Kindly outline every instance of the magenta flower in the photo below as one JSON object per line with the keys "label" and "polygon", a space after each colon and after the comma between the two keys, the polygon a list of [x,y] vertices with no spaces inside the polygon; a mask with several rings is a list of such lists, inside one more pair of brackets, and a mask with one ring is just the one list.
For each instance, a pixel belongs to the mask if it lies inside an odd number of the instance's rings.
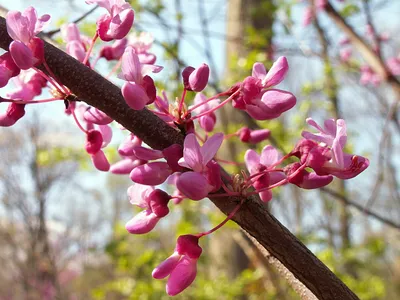
{"label": "magenta flower", "polygon": [[171,198],[167,193],[151,186],[146,186],[138,184],[135,184],[128,188],[128,196],[132,204],[144,209],[144,210],[128,221],[125,227],[131,234],[144,234],[150,232],[156,225],[161,218],[166,216],[169,212],[168,203]]}
{"label": "magenta flower", "polygon": [[240,92],[233,100],[233,106],[236,108],[247,111],[249,115],[258,120],[267,120],[279,117],[284,112],[292,108],[296,103],[296,99],[294,95],[288,92],[277,89],[269,89],[269,88],[278,84],[283,80],[288,70],[288,64],[285,57],[279,57],[267,74],[265,67],[260,63],[255,63],[253,66],[252,76],[247,77],[243,82],[236,85],[232,88],[232,93],[236,92],[240,87]]}
{"label": "magenta flower", "polygon": [[[190,134],[186,136],[184,143],[183,157],[179,161],[180,166],[193,170],[193,172],[186,172],[180,175],[176,183],[177,188],[187,197],[193,200],[200,200],[207,196],[211,192],[217,190],[220,186],[220,181],[219,166],[215,167],[212,163],[212,160],[222,143],[224,136],[222,133],[216,133],[203,144],[202,148],[199,144],[194,134]],[[196,185],[192,184],[196,181]]]}
{"label": "magenta flower", "polygon": [[7,85],[10,79],[11,78],[19,75],[21,69],[17,66],[12,58],[11,53],[7,52],[0,56],[0,88],[1,88]]}
{"label": "magenta flower", "polygon": [[[215,99],[208,102],[205,101],[207,101],[207,97],[203,94],[201,93],[197,93],[194,99],[194,105],[197,105],[201,103],[206,102],[206,103],[193,110],[192,112],[196,114],[200,114],[209,111],[215,107],[220,103],[220,99]],[[199,118],[199,123],[200,127],[204,129],[207,133],[213,131],[216,121],[216,117],[215,112],[211,112]]]}
{"label": "magenta flower", "polygon": [[66,43],[66,52],[73,57],[79,61],[82,62],[84,61],[86,54],[86,46],[81,37],[81,35],[77,26],[75,23],[70,23],[70,24],[62,26],[61,31],[63,38]]}
{"label": "magenta flower", "polygon": [[[317,129],[319,132],[315,134],[306,131],[302,131],[302,135],[305,139],[319,142],[319,145],[312,146],[309,142],[305,148],[297,146],[299,150],[298,156],[305,158],[301,150],[305,150],[307,153],[307,164],[319,175],[326,175],[330,174],[342,179],[347,179],[355,177],[369,166],[369,160],[361,156],[346,154],[343,151],[347,140],[346,127],[345,121],[341,119],[336,120],[332,119],[326,120],[324,124],[324,128],[320,127],[313,119],[308,118],[307,123]],[[300,142],[303,144],[306,142]]]}
{"label": "magenta flower", "polygon": [[266,88],[279,84],[283,80],[287,73],[289,68],[288,63],[286,57],[281,56],[273,64],[271,68],[267,73],[265,68],[263,64],[258,62],[253,65],[252,76],[253,77],[261,80],[261,87]]}
{"label": "magenta flower", "polygon": [[183,235],[178,238],[174,253],[153,270],[152,275],[154,279],[162,279],[169,276],[166,287],[167,295],[174,296],[180,293],[189,286],[195,279],[197,272],[197,262],[202,252],[202,248],[198,244],[199,238],[193,235]]}
{"label": "magenta flower", "polygon": [[[263,172],[259,175],[254,177],[252,186],[257,190],[265,188],[280,181],[286,177],[280,172],[274,171],[272,166],[280,160],[280,155],[276,149],[269,145],[268,145],[263,148],[260,156],[257,152],[251,149],[246,151],[245,156],[245,163],[250,175],[254,175]],[[270,190],[266,190],[259,193],[262,201],[266,202],[272,200],[272,193]]]}
{"label": "magenta flower", "polygon": [[30,68],[35,65],[42,63],[44,58],[44,44],[42,40],[36,37],[36,36],[43,28],[49,20],[50,16],[46,14],[38,18],[36,11],[33,7],[28,7],[23,13],[16,11],[9,11],[6,16],[7,32],[14,41],[10,45],[10,52],[16,65],[20,68],[25,70]]}
{"label": "magenta flower", "polygon": [[146,32],[142,32],[138,34],[134,33],[129,36],[129,45],[131,45],[135,50],[138,56],[140,62],[144,64],[154,64],[156,61],[157,57],[152,53],[148,52],[152,46],[154,39],[151,33]]}
{"label": "magenta flower", "polygon": [[127,46],[128,42],[127,38],[123,38],[114,42],[111,46],[107,45],[103,46],[100,51],[99,56],[99,57],[103,57],[108,61],[115,60],[119,60],[122,56]]}
{"label": "magenta flower", "polygon": [[0,115],[0,127],[8,127],[13,125],[21,118],[25,115],[25,109],[24,111],[25,105],[23,104],[9,103],[8,107],[5,113],[1,114]]}
{"label": "magenta flower", "polygon": [[132,47],[127,47],[122,57],[122,76],[127,82],[123,86],[121,90],[125,100],[130,107],[136,110],[142,110],[147,104],[151,104],[156,99],[156,90],[153,79],[147,75],[151,73],[157,73],[161,71],[162,67],[153,65],[141,64],[137,55]]}
{"label": "magenta flower", "polygon": [[236,132],[239,136],[239,137],[242,142],[256,144],[269,138],[272,132],[268,129],[266,129],[252,130],[246,127],[243,127]]}
{"label": "magenta flower", "polygon": [[134,21],[134,12],[131,7],[130,4],[125,2],[125,0],[86,0],[85,2],[88,4],[98,3],[96,4],[104,8],[109,12],[101,16],[97,21],[97,32],[100,38],[104,41],[110,41],[116,39],[121,39],[125,37],[128,33],[132,26]]}

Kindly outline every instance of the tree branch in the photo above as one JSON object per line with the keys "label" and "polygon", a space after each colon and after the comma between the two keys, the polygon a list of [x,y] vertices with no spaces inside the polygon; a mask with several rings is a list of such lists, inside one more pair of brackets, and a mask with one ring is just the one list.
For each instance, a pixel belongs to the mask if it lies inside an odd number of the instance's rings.
{"label": "tree branch", "polygon": [[[95,72],[52,45],[45,43],[45,58],[47,63],[56,76],[60,79],[64,85],[68,86],[79,99],[101,110],[132,132],[154,149],[163,149],[173,144],[183,144],[184,136],[147,110],[135,111],[128,107],[122,96],[119,88]],[[270,253],[276,258],[319,299],[359,299],[356,295],[339,279],[303,244],[286,228],[268,212],[264,204],[254,196],[248,198],[233,219],[237,223],[252,236]],[[210,194],[211,201],[225,214],[229,214],[240,200],[236,197],[213,198]],[[7,50],[11,39],[8,35],[4,18],[0,18],[0,47]]]}

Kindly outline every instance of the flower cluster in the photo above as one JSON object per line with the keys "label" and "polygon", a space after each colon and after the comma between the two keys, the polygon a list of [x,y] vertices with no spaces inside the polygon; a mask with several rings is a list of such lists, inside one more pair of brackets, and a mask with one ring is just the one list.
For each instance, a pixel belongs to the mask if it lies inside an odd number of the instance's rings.
{"label": "flower cluster", "polygon": [[[223,92],[208,98],[206,89],[210,78],[210,68],[204,63],[196,68],[189,66],[182,70],[182,94],[173,101],[169,101],[166,91],[158,91],[151,74],[160,72],[163,67],[155,65],[156,56],[150,52],[153,39],[150,34],[143,33],[127,36],[133,24],[134,13],[129,4],[122,0],[86,0],[87,4],[96,3],[109,12],[99,18],[93,39],[81,35],[76,24],[67,24],[62,30],[67,53],[93,70],[98,60],[117,61],[111,76],[120,66],[122,71],[119,77],[124,80],[121,92],[128,106],[135,110],[148,109],[185,136],[183,145],[172,145],[164,149],[151,149],[132,133],[128,133],[118,148],[119,161],[110,164],[104,151],[112,139],[113,130],[110,124],[115,121],[97,108],[77,103],[75,95],[53,75],[45,60],[43,41],[35,36],[49,20],[48,14],[38,18],[35,10],[31,7],[22,13],[13,11],[7,15],[7,26],[9,34],[14,40],[10,46],[10,51],[0,57],[1,76],[0,83],[3,88],[14,77],[17,88],[8,94],[9,99],[2,98],[1,102],[10,102],[7,111],[0,116],[0,126],[11,126],[25,115],[25,105],[64,100],[66,114],[71,116],[78,127],[86,136],[85,150],[90,156],[94,166],[100,171],[129,176],[134,183],[128,190],[129,201],[143,210],[126,223],[126,230],[133,234],[145,234],[154,229],[158,222],[169,214],[171,203],[178,204],[185,199],[199,201],[207,197],[237,196],[241,200],[224,221],[208,231],[180,236],[173,254],[158,266],[153,272],[153,277],[160,280],[168,276],[167,293],[172,296],[180,293],[195,280],[197,269],[197,262],[202,252],[199,242],[201,237],[211,234],[231,219],[250,195],[257,194],[264,203],[272,199],[272,188],[292,184],[304,189],[320,188],[330,183],[334,178],[347,179],[356,176],[368,167],[369,160],[357,155],[345,153],[346,127],[344,120],[327,120],[322,128],[310,117],[306,122],[316,129],[315,133],[303,131],[302,138],[289,154],[283,155],[271,145],[265,145],[260,154],[253,150],[247,150],[244,159],[247,170],[228,178],[224,177],[219,163],[228,162],[218,158],[218,151],[225,140],[236,137],[243,143],[258,144],[267,140],[273,134],[267,129],[251,129],[244,127],[232,133],[214,132],[218,118],[217,110],[230,103],[234,108],[244,111],[255,120],[268,120],[277,118],[296,105],[296,97],[289,92],[275,88],[285,77],[290,67],[285,57],[279,57],[272,65],[268,72],[262,63],[257,62],[253,65],[252,74]],[[103,45],[94,60],[93,48],[99,36],[102,41],[115,41],[110,45]],[[50,99],[34,100],[46,86],[51,86],[51,92],[54,97]],[[170,194],[156,187],[166,182],[174,186],[174,191]],[[49,76],[35,67],[42,63]]]}

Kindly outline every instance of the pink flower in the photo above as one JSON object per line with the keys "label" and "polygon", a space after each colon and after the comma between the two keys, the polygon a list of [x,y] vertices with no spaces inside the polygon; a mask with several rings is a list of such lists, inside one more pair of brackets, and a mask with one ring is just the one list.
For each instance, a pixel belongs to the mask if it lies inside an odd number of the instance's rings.
{"label": "pink flower", "polygon": [[103,57],[108,61],[115,60],[119,60],[122,56],[128,43],[128,39],[124,38],[114,42],[111,46],[106,45],[101,48],[99,55],[99,57]]}
{"label": "pink flower", "polygon": [[197,272],[197,261],[202,253],[202,249],[198,244],[199,238],[193,235],[183,235],[178,238],[174,253],[153,270],[152,275],[154,279],[162,279],[169,276],[166,287],[167,295],[174,296],[180,293],[189,286],[195,279]]}
{"label": "pink flower", "polygon": [[144,234],[150,232],[156,225],[161,218],[166,216],[169,212],[168,203],[171,198],[167,193],[151,186],[146,186],[138,184],[135,184],[128,188],[128,196],[132,204],[144,209],[144,210],[128,221],[125,227],[131,234]]}
{"label": "pink flower", "polygon": [[84,61],[86,54],[86,46],[82,38],[78,28],[76,24],[74,23],[70,23],[70,24],[62,26],[61,31],[63,38],[66,43],[66,52],[73,57],[79,61],[82,62]]}
{"label": "pink flower", "polygon": [[185,88],[190,91],[200,92],[207,86],[210,72],[209,66],[204,63],[195,69],[191,67],[188,68],[182,73],[184,82]]}
{"label": "pink flower", "polygon": [[36,36],[43,28],[49,20],[50,16],[46,14],[38,18],[36,11],[33,7],[28,7],[23,13],[16,11],[9,11],[6,16],[7,32],[14,41],[10,45],[10,53],[18,67],[25,70],[30,68],[43,62],[44,56],[44,44],[42,40],[36,37]]}
{"label": "pink flower", "polygon": [[29,101],[33,100],[34,97],[38,96],[42,93],[42,89],[46,86],[47,82],[42,76],[33,69],[27,70],[22,70],[18,76],[12,79],[13,82],[16,88],[6,94],[10,98],[16,100],[20,100]]}
{"label": "pink flower", "polygon": [[146,185],[158,185],[163,183],[172,173],[172,171],[169,166],[166,162],[151,162],[146,164],[141,165],[133,169],[130,174],[130,177],[133,182]]}
{"label": "pink flower", "polygon": [[101,7],[105,8],[109,13],[101,16],[97,21],[97,32],[100,38],[104,41],[110,41],[114,39],[121,39],[125,37],[128,33],[132,26],[134,21],[134,12],[131,7],[129,3],[127,3],[123,0],[86,0],[85,3],[90,4],[97,3]]}
{"label": "pink flower", "polygon": [[23,104],[9,103],[8,107],[5,113],[1,114],[0,115],[0,126],[3,127],[8,127],[13,125],[21,118],[25,115],[25,111],[24,109],[25,105]]}
{"label": "pink flower", "polygon": [[301,167],[300,163],[296,162],[289,165],[284,168],[284,171],[290,183],[294,184],[304,189],[313,189],[320,188],[327,185],[331,183],[333,179],[333,175],[328,175],[320,176],[313,172],[309,172],[304,169],[294,176],[290,176]]}
{"label": "pink flower", "polygon": [[253,77],[261,80],[260,84],[263,88],[267,88],[279,84],[283,80],[287,73],[289,68],[288,63],[286,57],[281,56],[273,64],[271,68],[267,73],[264,65],[258,62],[253,65],[252,76]]}
{"label": "pink flower", "polygon": [[[186,172],[180,175],[176,183],[177,188],[187,197],[193,200],[200,200],[207,196],[210,192],[215,191],[220,187],[220,179],[219,166],[213,164],[212,160],[222,143],[224,136],[222,133],[216,133],[204,143],[204,144],[201,148],[194,134],[190,134],[186,136],[184,143],[183,157],[179,161],[179,165],[193,170],[193,172]],[[196,185],[192,184],[196,181]]]}
{"label": "pink flower", "polygon": [[123,86],[121,90],[125,100],[130,107],[136,110],[142,110],[147,104],[151,104],[156,99],[156,90],[153,79],[146,74],[161,72],[162,67],[153,65],[141,64],[137,55],[132,47],[127,47],[122,57],[122,77],[127,81]]}
{"label": "pink flower", "polygon": [[233,99],[233,106],[236,108],[247,111],[249,115],[258,120],[266,120],[276,118],[286,111],[293,107],[296,103],[296,99],[294,95],[288,92],[276,89],[268,89],[271,87],[280,83],[284,78],[288,70],[288,64],[285,57],[279,57],[267,74],[265,67],[260,63],[255,63],[253,66],[252,76],[247,77],[242,83],[233,87],[231,92],[235,93],[239,87],[241,90],[240,94]]}
{"label": "pink flower", "polygon": [[114,120],[113,119],[109,117],[104,113],[98,109],[94,107],[90,107],[84,112],[83,117],[87,122],[90,122],[99,125],[106,125],[112,122]]}
{"label": "pink flower", "polygon": [[142,32],[138,34],[133,33],[129,37],[129,45],[131,45],[135,50],[138,56],[140,62],[144,64],[154,64],[157,58],[153,53],[148,52],[152,46],[154,39],[151,33],[146,32]]}
{"label": "pink flower", "polygon": [[1,88],[7,85],[10,78],[14,77],[19,75],[20,71],[20,69],[14,62],[9,52],[7,52],[0,56],[0,88]]}
{"label": "pink flower", "polygon": [[[369,166],[369,160],[361,156],[346,154],[343,151],[347,140],[346,127],[345,121],[341,119],[336,120],[332,119],[326,120],[324,124],[324,128],[320,127],[313,119],[308,118],[307,123],[317,129],[319,132],[315,134],[305,131],[302,132],[302,136],[308,140],[319,142],[320,144],[313,147],[311,143],[308,142],[306,147],[297,146],[298,151],[296,156],[306,158],[308,166],[314,169],[317,175],[326,175],[330,174],[342,179],[347,179],[355,177]],[[302,152],[303,148],[308,154],[304,155]],[[305,142],[301,141],[301,145],[307,142]]]}
{"label": "pink flower", "polygon": [[[250,175],[261,173],[259,176],[255,176],[253,180],[253,186],[256,190],[266,188],[271,185],[276,183],[284,179],[286,177],[280,172],[274,171],[274,167],[270,168],[280,160],[280,156],[277,150],[271,146],[267,145],[262,149],[261,156],[257,154],[257,152],[251,149],[246,151],[245,156],[245,163]],[[260,197],[262,201],[266,202],[272,200],[272,192],[269,190],[265,190],[260,193]]]}
{"label": "pink flower", "polygon": [[271,134],[270,130],[266,129],[252,130],[246,127],[243,127],[236,132],[239,136],[239,137],[242,142],[256,144],[269,138]]}
{"label": "pink flower", "polygon": [[[215,107],[220,103],[220,99],[215,99],[208,102],[207,103],[207,99],[205,95],[201,93],[197,93],[194,99],[194,105],[197,105],[201,103],[206,102],[206,103],[197,108],[192,111],[196,114],[200,114],[209,111]],[[207,133],[213,131],[216,121],[216,116],[214,112],[211,112],[199,118],[199,123],[200,127],[204,129]]]}

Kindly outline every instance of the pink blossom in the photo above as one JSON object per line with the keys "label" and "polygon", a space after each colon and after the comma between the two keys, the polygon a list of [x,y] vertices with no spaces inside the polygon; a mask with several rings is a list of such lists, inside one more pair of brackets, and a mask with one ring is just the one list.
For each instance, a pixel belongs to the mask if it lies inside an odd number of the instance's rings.
{"label": "pink blossom", "polygon": [[[308,146],[305,148],[308,154],[306,155],[300,152],[295,155],[301,157],[306,157],[308,166],[314,169],[317,175],[326,175],[330,174],[342,179],[348,179],[356,176],[366,169],[369,165],[369,160],[361,156],[346,154],[343,151],[347,140],[346,127],[345,121],[341,119],[335,120],[331,119],[325,121],[324,128],[320,127],[313,119],[308,118],[307,123],[317,129],[319,132],[315,134],[305,131],[302,132],[302,136],[309,140],[319,142],[319,145],[312,147],[312,144],[308,143],[311,147]],[[300,150],[304,148],[301,147],[295,147]]]}
{"label": "pink blossom", "polygon": [[[220,103],[220,99],[216,99],[206,102],[207,98],[205,95],[201,93],[197,93],[194,99],[194,105],[199,105],[197,104],[205,103],[192,111],[192,112],[196,114],[200,114],[209,111],[214,108]],[[199,123],[200,127],[204,129],[207,133],[213,131],[216,121],[216,117],[215,112],[211,112],[199,118]]]}
{"label": "pink blossom", "polygon": [[115,60],[119,60],[122,56],[128,43],[128,39],[124,38],[114,42],[111,46],[107,45],[103,46],[100,51],[99,56],[99,57],[103,57],[108,61]]}
{"label": "pink blossom", "polygon": [[84,112],[83,117],[87,122],[90,122],[99,125],[106,125],[112,122],[114,120],[113,119],[109,117],[104,113],[98,109],[94,107],[90,107]]}
{"label": "pink blossom", "polygon": [[252,130],[246,127],[243,127],[237,131],[237,135],[238,134],[241,141],[247,143],[251,143],[255,144],[265,140],[269,138],[271,134],[271,131],[267,129]]}
{"label": "pink blossom", "polygon": [[141,165],[133,169],[130,174],[130,177],[133,182],[146,185],[157,185],[161,184],[166,180],[168,176],[172,174],[172,170],[168,167],[170,166],[165,162],[152,162],[145,164]]}
{"label": "pink blossom", "polygon": [[20,68],[15,64],[9,52],[7,52],[0,56],[0,88],[5,86],[7,85],[10,78],[17,76],[20,72]]}
{"label": "pink blossom", "polygon": [[91,157],[93,164],[98,170],[106,172],[109,170],[110,166],[110,165],[103,151],[101,150],[99,150],[99,151],[92,155],[91,156]]}
{"label": "pink blossom", "polygon": [[[212,160],[222,143],[224,137],[222,133],[216,133],[206,141],[202,147],[199,144],[194,134],[188,134],[185,139],[184,144],[183,156],[178,162],[180,166],[191,169],[195,172],[186,172],[179,176],[176,184],[178,189],[186,196],[194,200],[199,200],[207,196],[211,192],[217,190],[220,186],[220,180],[219,165],[215,166],[212,164]],[[196,186],[193,186],[193,182],[197,182]]]}
{"label": "pink blossom", "polygon": [[101,16],[97,21],[97,32],[100,38],[104,41],[110,41],[114,39],[121,39],[125,37],[128,33],[132,26],[134,21],[134,12],[131,7],[130,4],[125,2],[125,0],[86,0],[85,2],[88,4],[98,3],[96,4],[104,8],[109,12]]}
{"label": "pink blossom", "polygon": [[[250,175],[261,173],[259,176],[255,176],[252,183],[253,187],[257,190],[265,188],[280,181],[286,177],[280,172],[274,171],[272,166],[280,160],[280,155],[276,149],[269,145],[268,145],[263,148],[260,156],[257,152],[251,149],[246,151],[245,156],[245,163]],[[272,200],[272,192],[269,190],[265,190],[260,193],[260,198],[265,202]]]}
{"label": "pink blossom", "polygon": [[0,115],[0,126],[3,127],[8,127],[13,125],[21,118],[25,115],[25,109],[24,111],[25,105],[23,104],[9,103],[8,107],[5,113],[1,114]]}
{"label": "pink blossom", "polygon": [[283,80],[287,73],[289,68],[288,63],[286,57],[281,56],[274,62],[271,68],[267,73],[264,65],[258,62],[253,65],[252,77],[256,78],[261,80],[260,84],[262,88],[266,88],[277,85]]}
{"label": "pink blossom", "polygon": [[44,56],[44,44],[42,40],[36,37],[36,34],[42,31],[43,28],[49,20],[50,16],[46,14],[38,18],[36,11],[33,7],[30,6],[22,13],[18,11],[9,11],[6,16],[7,32],[14,41],[10,45],[10,53],[18,67],[25,70],[30,68],[43,62]]}
{"label": "pink blossom", "polygon": [[128,221],[125,227],[131,234],[144,234],[150,232],[155,226],[161,218],[166,216],[169,212],[168,203],[171,198],[167,193],[151,186],[146,186],[138,184],[135,184],[128,188],[128,196],[132,204],[144,209],[144,210]]}
{"label": "pink blossom", "polygon": [[18,76],[13,78],[12,80],[16,88],[6,94],[10,98],[16,100],[31,101],[34,97],[38,96],[42,93],[42,89],[46,86],[47,80],[42,77],[39,73],[32,69],[27,70],[22,70]]}
{"label": "pink blossom", "polygon": [[131,45],[135,50],[138,56],[140,62],[144,64],[154,64],[156,60],[156,56],[152,53],[148,52],[152,46],[154,39],[151,33],[146,32],[142,32],[138,34],[133,33],[129,37],[129,45]]}
{"label": "pink blossom", "polygon": [[207,86],[209,78],[210,70],[208,65],[204,63],[195,69],[191,72],[190,73],[187,79],[183,79],[188,83],[185,86],[186,89],[191,91],[200,92]]}
{"label": "pink blossom", "polygon": [[162,279],[169,276],[166,287],[167,295],[174,296],[180,293],[189,286],[195,279],[197,272],[197,261],[202,253],[202,249],[198,244],[199,237],[191,235],[185,235],[178,238],[174,253],[153,270],[152,275],[154,279]]}
{"label": "pink blossom", "polygon": [[86,54],[86,46],[81,37],[81,35],[77,26],[75,23],[70,23],[70,24],[62,26],[61,31],[63,38],[66,43],[66,52],[79,61],[82,62],[84,61]]}
{"label": "pink blossom", "polygon": [[313,189],[320,188],[327,185],[331,183],[333,179],[333,175],[328,175],[320,176],[313,172],[309,172],[304,169],[302,170],[294,176],[290,176],[302,166],[300,163],[296,162],[289,165],[284,168],[284,171],[290,183],[294,184],[304,189]]}
{"label": "pink blossom", "polygon": [[155,100],[156,96],[154,81],[146,74],[157,73],[162,70],[162,67],[153,65],[141,64],[137,55],[132,47],[127,47],[122,57],[122,77],[127,81],[122,88],[122,93],[127,104],[132,108],[136,110],[142,110],[147,104],[151,104]]}

